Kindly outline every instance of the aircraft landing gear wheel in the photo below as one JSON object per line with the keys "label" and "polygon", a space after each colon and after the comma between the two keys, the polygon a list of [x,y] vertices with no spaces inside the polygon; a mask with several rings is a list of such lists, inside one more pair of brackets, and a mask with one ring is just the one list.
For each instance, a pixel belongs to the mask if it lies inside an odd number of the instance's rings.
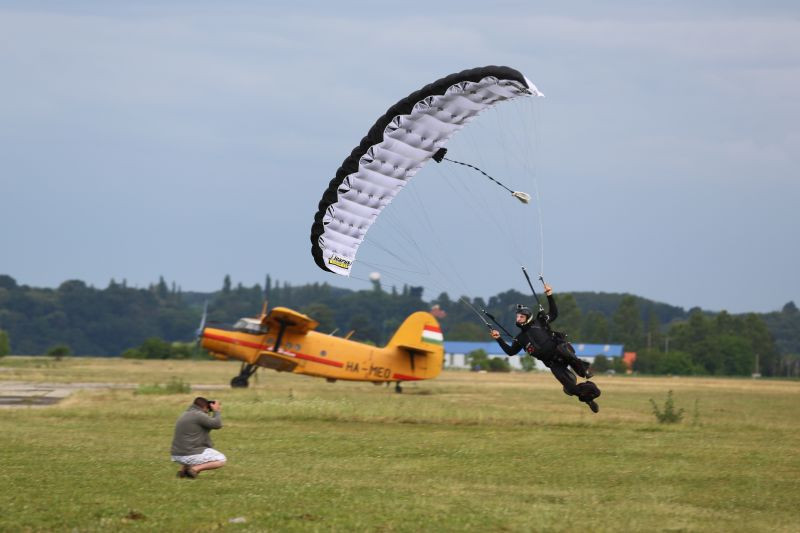
{"label": "aircraft landing gear wheel", "polygon": [[401,382],[397,381],[395,387],[395,392],[398,393],[402,393],[403,391],[402,392]]}
{"label": "aircraft landing gear wheel", "polygon": [[237,376],[232,379],[230,383],[232,388],[247,388],[249,384],[247,377]]}

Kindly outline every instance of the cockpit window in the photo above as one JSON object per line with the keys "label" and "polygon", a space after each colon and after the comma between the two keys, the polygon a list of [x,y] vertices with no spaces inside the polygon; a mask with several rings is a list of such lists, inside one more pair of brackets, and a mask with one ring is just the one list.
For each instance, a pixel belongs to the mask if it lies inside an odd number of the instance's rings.
{"label": "cockpit window", "polygon": [[268,332],[268,327],[259,320],[248,318],[242,318],[235,323],[233,327],[235,330],[252,334],[264,334]]}

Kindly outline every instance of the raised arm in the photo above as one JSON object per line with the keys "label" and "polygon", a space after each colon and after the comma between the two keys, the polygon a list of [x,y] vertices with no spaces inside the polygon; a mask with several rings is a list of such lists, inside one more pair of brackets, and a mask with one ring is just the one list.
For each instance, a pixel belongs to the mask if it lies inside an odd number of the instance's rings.
{"label": "raised arm", "polygon": [[197,418],[200,425],[206,428],[211,429],[218,429],[222,428],[222,421],[221,414],[218,410],[214,410],[211,416],[203,414]]}
{"label": "raised arm", "polygon": [[545,284],[544,287],[548,302],[548,311],[549,321],[551,322],[555,321],[558,316],[558,310],[553,293],[552,289],[549,285]]}

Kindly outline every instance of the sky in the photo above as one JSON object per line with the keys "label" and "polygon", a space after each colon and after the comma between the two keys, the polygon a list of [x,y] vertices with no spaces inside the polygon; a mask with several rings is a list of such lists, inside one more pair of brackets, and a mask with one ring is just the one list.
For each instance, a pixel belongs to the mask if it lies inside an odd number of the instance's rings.
{"label": "sky", "polygon": [[[507,65],[522,71],[547,96],[535,102],[535,185],[539,194],[535,226],[509,228],[535,275],[541,271],[557,291],[626,292],[678,306],[738,312],[779,310],[788,301],[800,302],[798,220],[800,190],[800,8],[793,2],[406,2],[402,4],[351,1],[278,3],[249,1],[56,2],[11,0],[0,3],[0,269],[26,285],[54,287],[71,278],[103,288],[113,279],[144,287],[162,277],[186,290],[216,291],[225,275],[248,286],[271,278],[296,284],[324,281],[353,289],[365,288],[366,279],[345,279],[320,271],[311,258],[309,233],[321,194],[342,162],[377,118],[399,99],[437,78],[472,66]],[[437,218],[432,223],[449,245],[446,260],[464,271],[465,283],[456,289],[484,297],[512,288],[527,290],[517,264],[503,256],[505,204],[497,206],[500,225],[452,228]],[[463,212],[460,203],[437,191],[436,173],[429,171],[413,178],[442,197],[437,213]],[[493,259],[470,272],[471,256]],[[392,216],[404,219],[399,201]]]}

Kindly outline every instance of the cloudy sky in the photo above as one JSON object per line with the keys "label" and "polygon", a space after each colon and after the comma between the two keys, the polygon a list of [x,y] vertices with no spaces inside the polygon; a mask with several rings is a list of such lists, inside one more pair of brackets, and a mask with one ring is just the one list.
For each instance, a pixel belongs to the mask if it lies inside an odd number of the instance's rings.
{"label": "cloudy sky", "polygon": [[[262,283],[266,274],[297,284],[321,280],[361,289],[364,280],[336,278],[319,270],[311,259],[309,231],[318,200],[334,172],[378,116],[399,98],[440,77],[466,68],[494,64],[513,66],[528,75],[547,96],[535,104],[535,163],[544,241],[530,240],[531,270],[538,271],[542,249],[547,277],[557,290],[628,292],[675,305],[736,312],[776,310],[791,299],[800,303],[798,217],[800,176],[800,10],[794,2],[557,2],[545,7],[532,2],[403,2],[295,2],[290,7],[261,1],[44,2],[6,0],[0,6],[0,271],[27,285],[55,287],[66,279],[81,279],[103,288],[113,278],[144,287],[161,275],[188,290],[217,290],[225,273],[247,285]],[[470,295],[485,296],[510,288],[525,289],[523,279],[507,275],[496,229],[453,235],[442,225],[442,238],[456,242],[448,258],[464,268]],[[470,256],[493,256],[498,268],[470,278]],[[460,210],[443,200],[441,210]]]}

